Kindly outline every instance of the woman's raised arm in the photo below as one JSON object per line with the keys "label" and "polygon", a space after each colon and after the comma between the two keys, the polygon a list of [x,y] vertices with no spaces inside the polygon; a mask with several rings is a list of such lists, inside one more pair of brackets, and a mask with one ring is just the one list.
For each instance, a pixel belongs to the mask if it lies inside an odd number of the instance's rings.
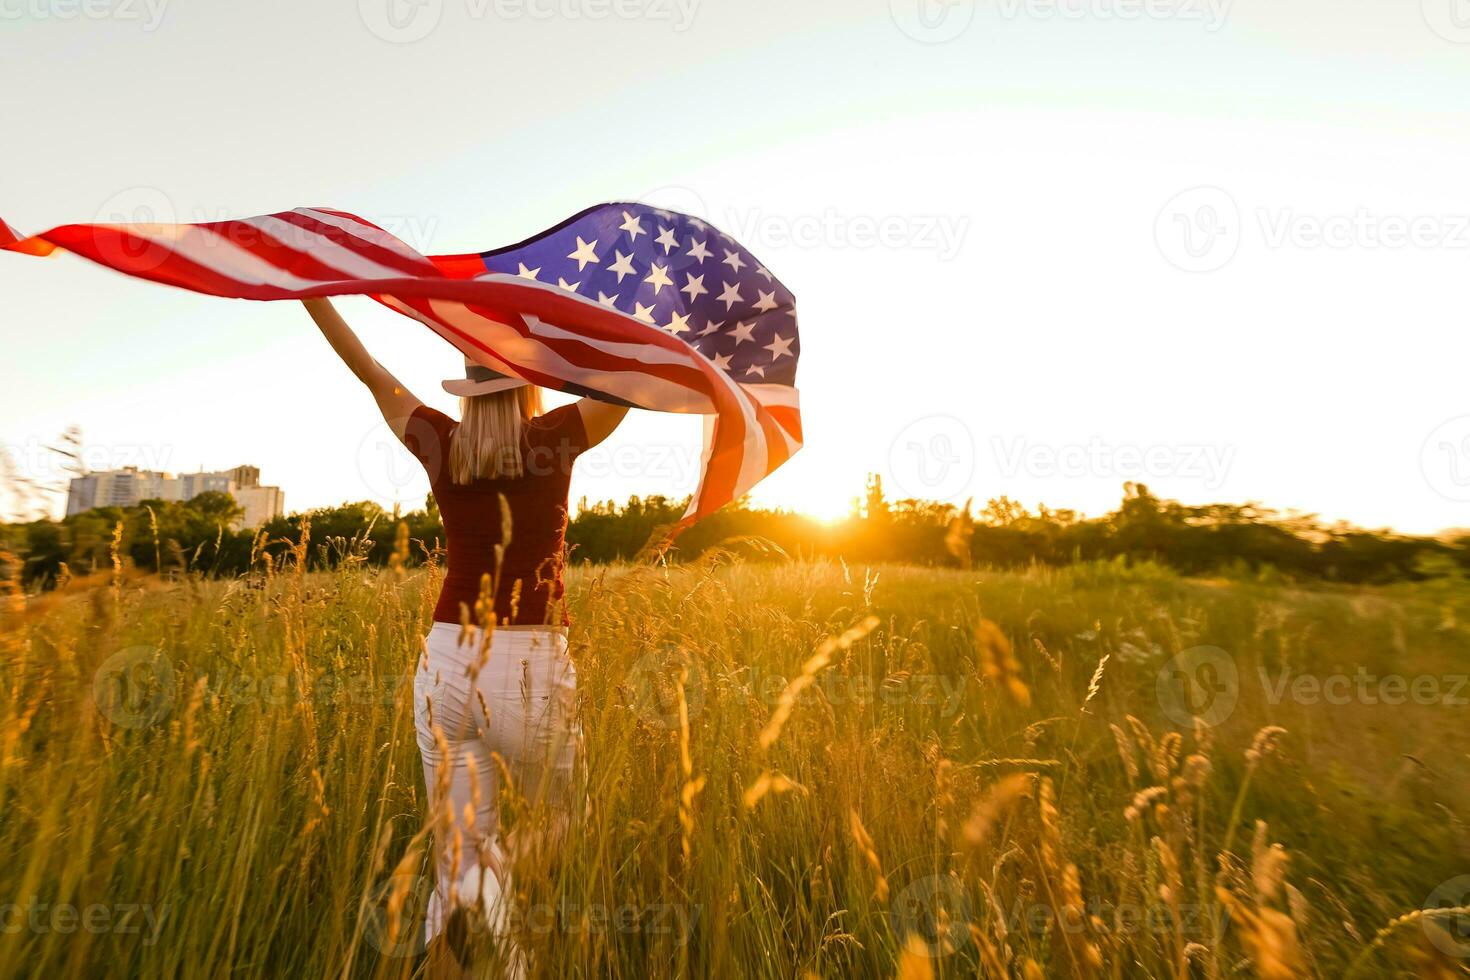
{"label": "woman's raised arm", "polygon": [[408,421],[415,410],[421,406],[420,400],[402,386],[397,379],[371,356],[356,335],[337,312],[328,299],[303,299],[304,305],[333,349],[354,374],[371,392],[387,424],[400,440],[404,439]]}
{"label": "woman's raised arm", "polygon": [[581,416],[589,448],[597,445],[608,437],[622,421],[628,411],[627,407],[601,402],[586,397],[575,403]]}

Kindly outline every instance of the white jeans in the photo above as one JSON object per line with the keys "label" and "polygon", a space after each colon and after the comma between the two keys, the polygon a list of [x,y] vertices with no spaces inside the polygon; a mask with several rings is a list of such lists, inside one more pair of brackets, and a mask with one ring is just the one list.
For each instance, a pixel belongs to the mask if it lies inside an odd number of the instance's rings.
{"label": "white jeans", "polygon": [[[431,807],[436,804],[447,766],[447,806],[453,822],[449,834],[436,834],[436,886],[427,908],[426,941],[439,933],[451,908],[481,899],[493,930],[508,912],[498,897],[511,888],[490,869],[505,866],[498,831],[498,801],[503,775],[491,755],[498,752],[509,772],[516,792],[533,803],[543,803],[569,816],[570,792],[579,739],[574,702],[576,674],[567,654],[566,636],[553,629],[499,629],[493,633],[490,652],[481,665],[480,632],[464,645],[459,645],[460,626],[436,622],[428,635],[415,677],[415,723]],[[466,809],[474,810],[474,826],[466,826]],[[448,746],[447,758],[436,736],[436,728]],[[481,849],[489,858],[481,867]]]}

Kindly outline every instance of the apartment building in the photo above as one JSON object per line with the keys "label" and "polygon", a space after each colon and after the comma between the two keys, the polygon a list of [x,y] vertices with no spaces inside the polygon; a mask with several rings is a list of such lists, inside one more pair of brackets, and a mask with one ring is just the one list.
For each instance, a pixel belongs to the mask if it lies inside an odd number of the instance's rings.
{"label": "apartment building", "polygon": [[70,481],[66,512],[68,516],[96,508],[109,506],[126,507],[135,506],[146,500],[187,501],[205,492],[220,492],[230,495],[244,511],[238,526],[248,528],[257,527],[285,513],[283,492],[277,487],[261,485],[259,468],[243,465],[226,471],[193,473],[176,476],[167,473],[129,468],[85,474]]}

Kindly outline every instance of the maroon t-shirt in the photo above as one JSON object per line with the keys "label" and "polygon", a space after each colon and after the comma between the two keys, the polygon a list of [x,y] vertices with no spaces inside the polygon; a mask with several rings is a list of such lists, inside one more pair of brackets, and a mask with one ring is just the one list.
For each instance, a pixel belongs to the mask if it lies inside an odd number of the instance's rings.
{"label": "maroon t-shirt", "polygon": [[[588,447],[585,430],[577,406],[570,404],[523,423],[522,451],[524,476],[516,478],[479,479],[465,486],[453,483],[449,461],[450,436],[458,423],[426,405],[416,410],[406,426],[405,444],[426,469],[447,535],[447,574],[434,614],[435,622],[461,623],[461,602],[470,609],[472,621],[483,574],[495,575],[495,546],[501,543],[502,523],[499,495],[506,497],[511,515],[510,542],[502,558],[495,598],[496,621],[502,625],[550,625],[551,616],[567,624],[565,609],[556,610],[563,596],[564,535],[568,511],[569,482],[574,459]],[[521,585],[514,615],[511,600],[517,581]]]}

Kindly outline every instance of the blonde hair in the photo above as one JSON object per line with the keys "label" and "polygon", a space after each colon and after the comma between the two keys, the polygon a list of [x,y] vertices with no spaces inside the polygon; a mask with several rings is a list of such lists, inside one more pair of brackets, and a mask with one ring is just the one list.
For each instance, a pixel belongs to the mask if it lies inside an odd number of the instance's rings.
{"label": "blonde hair", "polygon": [[450,473],[453,484],[464,485],[483,478],[517,478],[525,474],[521,447],[523,422],[543,414],[541,389],[533,385],[525,385],[507,391],[461,398],[461,420],[451,436],[449,456]]}

